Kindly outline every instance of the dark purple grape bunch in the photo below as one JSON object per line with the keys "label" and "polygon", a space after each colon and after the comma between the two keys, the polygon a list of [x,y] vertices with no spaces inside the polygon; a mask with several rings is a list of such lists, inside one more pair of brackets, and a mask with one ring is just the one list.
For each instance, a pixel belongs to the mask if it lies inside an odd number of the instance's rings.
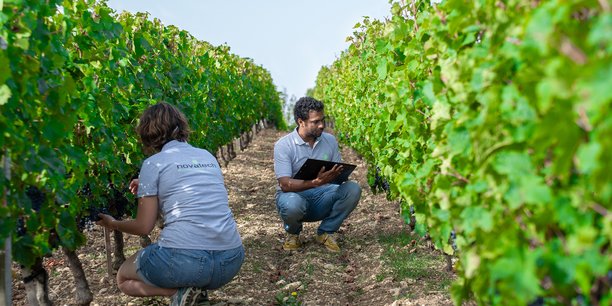
{"label": "dark purple grape bunch", "polygon": [[[27,210],[29,209],[37,213],[45,203],[47,201],[46,196],[41,190],[33,186],[29,186],[26,190],[26,195],[29,201],[25,203],[25,209]],[[26,221],[25,223],[24,217],[20,217],[17,219],[17,223],[16,234],[20,237],[25,236],[27,231]]]}
{"label": "dark purple grape bunch", "polygon": [[383,191],[388,194],[389,194],[390,190],[390,186],[388,181],[382,174],[382,173],[381,169],[377,166],[375,170],[374,182],[371,187],[374,192],[376,193],[382,191]]}

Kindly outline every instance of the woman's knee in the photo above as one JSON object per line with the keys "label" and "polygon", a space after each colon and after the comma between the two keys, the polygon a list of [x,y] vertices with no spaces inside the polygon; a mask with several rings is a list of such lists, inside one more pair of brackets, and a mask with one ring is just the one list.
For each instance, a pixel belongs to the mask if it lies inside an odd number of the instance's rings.
{"label": "woman's knee", "polygon": [[137,257],[142,251],[142,249],[129,257],[124,261],[120,267],[117,272],[116,279],[118,286],[121,291],[125,293],[126,282],[133,280],[140,280],[137,271]]}
{"label": "woman's knee", "polygon": [[130,269],[130,267],[126,267],[125,261],[121,266],[117,272],[116,277],[117,284],[120,290],[125,293],[121,288],[123,283],[127,281],[132,280],[134,279],[132,273],[126,273],[127,271],[125,270]]}

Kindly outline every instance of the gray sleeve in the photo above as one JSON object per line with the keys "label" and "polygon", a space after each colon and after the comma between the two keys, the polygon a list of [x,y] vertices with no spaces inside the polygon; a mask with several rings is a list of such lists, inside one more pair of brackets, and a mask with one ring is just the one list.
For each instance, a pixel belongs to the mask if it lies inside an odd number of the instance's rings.
{"label": "gray sleeve", "polygon": [[330,159],[334,162],[342,162],[342,158],[341,157],[338,143],[335,137],[333,136],[331,136],[331,142],[333,150],[332,151],[332,159]]}
{"label": "gray sleeve", "polygon": [[144,162],[140,170],[139,177],[139,184],[137,194],[138,198],[146,196],[154,196],[158,195],[159,169],[150,159],[144,160]]}
{"label": "gray sleeve", "polygon": [[281,177],[292,177],[292,164],[290,154],[290,149],[283,141],[278,141],[274,147],[274,168],[275,174],[277,179]]}

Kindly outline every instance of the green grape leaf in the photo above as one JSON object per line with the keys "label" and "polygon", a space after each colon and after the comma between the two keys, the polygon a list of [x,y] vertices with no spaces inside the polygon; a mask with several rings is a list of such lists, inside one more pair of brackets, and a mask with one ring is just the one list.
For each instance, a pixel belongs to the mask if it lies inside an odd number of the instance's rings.
{"label": "green grape leaf", "polygon": [[532,172],[532,166],[529,157],[526,153],[514,152],[502,152],[497,155],[493,163],[493,168],[500,174],[507,175],[512,178],[518,178],[524,175],[528,174]]}
{"label": "green grape leaf", "polygon": [[588,174],[592,172],[598,168],[599,164],[599,157],[601,153],[601,144],[598,142],[592,142],[587,144],[580,147],[576,155],[577,159],[577,167],[581,173]]}
{"label": "green grape leaf", "polygon": [[0,105],[3,105],[7,103],[11,96],[11,92],[8,86],[4,84],[0,86]]}
{"label": "green grape leaf", "polygon": [[461,215],[462,223],[462,227],[468,235],[478,229],[480,229],[485,232],[491,231],[493,227],[493,219],[491,213],[483,207],[468,207],[462,211]]}
{"label": "green grape leaf", "polygon": [[387,63],[386,59],[383,58],[378,61],[378,62],[376,70],[378,74],[378,79],[381,80],[386,78],[387,74]]}

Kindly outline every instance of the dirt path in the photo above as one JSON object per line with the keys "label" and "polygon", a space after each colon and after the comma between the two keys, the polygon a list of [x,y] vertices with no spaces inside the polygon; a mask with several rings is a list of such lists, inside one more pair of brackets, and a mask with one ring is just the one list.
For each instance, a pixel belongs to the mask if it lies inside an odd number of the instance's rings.
{"label": "dirt path", "polygon": [[[444,261],[441,256],[413,239],[412,244],[388,245],[380,237],[397,237],[408,229],[399,215],[397,203],[387,201],[384,195],[374,195],[367,185],[366,166],[351,150],[343,150],[343,160],[359,165],[350,178],[359,182],[363,190],[362,198],[357,208],[340,229],[341,254],[329,253],[314,241],[317,223],[307,223],[302,234],[305,244],[300,251],[288,253],[281,249],[284,234],[276,211],[274,199],[276,182],[273,171],[273,144],[284,132],[265,130],[256,135],[252,143],[223,169],[230,200],[230,205],[236,218],[246,251],[246,259],[240,273],[231,283],[220,289],[209,292],[212,305],[299,305],[298,301],[304,305],[451,305],[447,286],[452,275],[444,271]],[[88,233],[90,243],[79,251],[95,299],[92,305],[165,305],[170,301],[166,298],[133,298],[120,294],[113,279],[106,276],[103,235],[99,228]],[[71,304],[74,286],[67,267],[62,258],[57,255],[45,261],[51,276],[50,285],[51,297],[58,305]],[[432,258],[434,263],[412,277],[398,276],[392,272],[391,266],[401,264],[402,260],[391,264],[384,260],[392,254],[404,251],[415,258]],[[26,305],[23,284],[15,282],[13,287],[14,305]],[[126,240],[126,256],[139,249],[137,237],[129,236]]]}

